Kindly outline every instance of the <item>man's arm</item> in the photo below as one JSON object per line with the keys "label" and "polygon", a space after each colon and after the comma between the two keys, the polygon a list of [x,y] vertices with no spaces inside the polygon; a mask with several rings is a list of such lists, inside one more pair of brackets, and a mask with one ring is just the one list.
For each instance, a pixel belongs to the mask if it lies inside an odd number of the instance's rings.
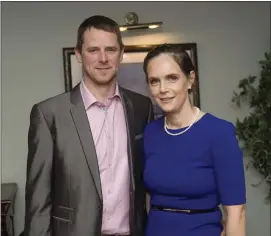
{"label": "man's arm", "polygon": [[28,136],[28,148],[27,169],[25,193],[25,221],[24,236],[51,236],[51,207],[52,203],[51,198],[51,176],[52,170],[53,148],[53,143],[50,131],[43,115],[41,111],[37,105],[34,105],[31,111],[30,118],[30,124]]}
{"label": "man's arm", "polygon": [[[148,123],[149,123],[154,120],[154,115],[153,106],[151,100],[149,100],[149,108],[148,115],[149,113],[148,118]],[[146,210],[145,208],[147,214],[149,213],[150,207],[150,195],[146,192],[145,206]]]}
{"label": "man's arm", "polygon": [[154,115],[153,106],[151,101],[149,98],[149,110],[148,123],[154,120]]}

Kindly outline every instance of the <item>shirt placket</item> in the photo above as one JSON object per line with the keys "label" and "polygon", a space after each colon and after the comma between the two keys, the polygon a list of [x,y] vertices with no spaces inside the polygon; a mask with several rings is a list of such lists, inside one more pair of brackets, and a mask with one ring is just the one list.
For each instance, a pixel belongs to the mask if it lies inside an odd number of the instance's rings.
{"label": "shirt placket", "polygon": [[[114,166],[113,165],[113,153],[114,155],[113,144],[112,125],[113,125],[111,121],[112,119],[112,114],[111,114],[109,109],[112,109],[112,105],[114,104],[109,104],[107,108],[107,110],[105,114],[105,124],[104,122],[106,143],[107,155],[106,159],[107,161],[107,186],[107,204],[109,207],[108,211],[111,212],[111,205],[110,205],[113,192],[113,180],[114,182],[113,170]],[[111,220],[109,217],[108,220]]]}

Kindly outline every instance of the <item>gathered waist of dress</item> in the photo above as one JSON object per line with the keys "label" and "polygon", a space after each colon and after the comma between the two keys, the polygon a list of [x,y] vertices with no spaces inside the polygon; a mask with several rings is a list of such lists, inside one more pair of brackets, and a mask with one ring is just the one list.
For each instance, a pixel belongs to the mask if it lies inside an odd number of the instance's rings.
{"label": "gathered waist of dress", "polygon": [[186,209],[172,208],[166,207],[155,205],[151,205],[151,209],[161,211],[175,212],[177,213],[194,214],[207,213],[212,212],[219,211],[219,207],[218,206],[213,208],[205,209]]}

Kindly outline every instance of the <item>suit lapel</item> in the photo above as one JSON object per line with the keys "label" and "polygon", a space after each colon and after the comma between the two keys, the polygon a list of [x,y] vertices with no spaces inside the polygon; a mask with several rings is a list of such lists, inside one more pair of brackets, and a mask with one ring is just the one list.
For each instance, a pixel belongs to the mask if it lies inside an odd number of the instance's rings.
{"label": "suit lapel", "polygon": [[130,99],[123,88],[119,87],[121,97],[122,97],[124,108],[125,117],[127,130],[127,145],[128,157],[130,173],[131,185],[133,191],[135,189],[134,176],[134,159],[133,161],[134,153],[134,139],[135,135],[134,124],[134,110],[132,101]]}
{"label": "suit lapel", "polygon": [[88,164],[89,169],[91,173],[100,199],[102,199],[102,195],[101,184],[99,169],[96,151],[95,146],[88,119],[82,99],[79,85],[77,85],[71,92],[71,101],[73,105],[71,109],[71,114],[80,139],[81,144]]}
{"label": "suit lapel", "polygon": [[127,142],[128,160],[130,172],[130,206],[129,210],[130,224],[130,229],[133,233],[135,224],[134,220],[134,216],[135,188],[135,180],[134,176],[135,176],[134,166],[134,161],[133,157],[135,156],[134,153],[134,140],[135,136],[134,117],[134,109],[132,101],[130,99],[126,93],[125,90],[120,87],[120,94],[122,98],[124,107],[125,118],[126,122],[127,132]]}

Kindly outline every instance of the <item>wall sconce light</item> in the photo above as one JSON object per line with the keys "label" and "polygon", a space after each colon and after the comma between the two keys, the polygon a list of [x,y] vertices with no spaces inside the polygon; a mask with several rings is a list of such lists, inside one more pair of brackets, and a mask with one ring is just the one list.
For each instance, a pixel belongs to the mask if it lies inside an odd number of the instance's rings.
{"label": "wall sconce light", "polygon": [[120,25],[119,27],[120,31],[134,30],[143,29],[154,29],[160,27],[162,24],[162,22],[156,22],[146,23],[142,23],[138,24],[138,18],[137,14],[133,12],[130,12],[126,14],[124,19],[125,19],[126,24],[124,25]]}

